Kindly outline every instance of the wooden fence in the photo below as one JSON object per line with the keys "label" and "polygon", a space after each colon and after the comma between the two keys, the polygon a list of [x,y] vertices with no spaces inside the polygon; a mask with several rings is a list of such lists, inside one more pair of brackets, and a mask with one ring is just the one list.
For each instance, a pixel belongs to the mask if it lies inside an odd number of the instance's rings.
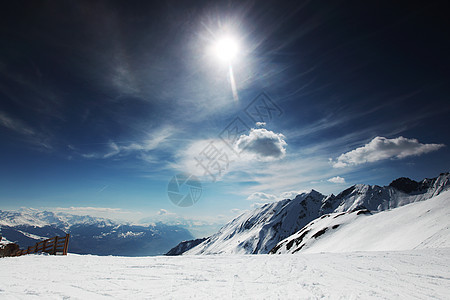
{"label": "wooden fence", "polygon": [[67,255],[68,245],[70,234],[66,234],[66,237],[59,237],[57,236],[53,238],[44,240],[39,242],[34,245],[36,246],[31,246],[26,249],[20,249],[11,256],[18,256],[35,253],[48,253],[52,255]]}

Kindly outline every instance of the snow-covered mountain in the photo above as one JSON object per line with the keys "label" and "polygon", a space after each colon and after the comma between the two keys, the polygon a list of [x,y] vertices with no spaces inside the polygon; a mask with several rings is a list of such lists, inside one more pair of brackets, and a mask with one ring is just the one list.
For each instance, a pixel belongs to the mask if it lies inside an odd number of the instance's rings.
{"label": "snow-covered mountain", "polygon": [[189,231],[179,226],[158,223],[146,226],[123,224],[107,219],[88,216],[82,216],[29,209],[21,209],[17,211],[0,211],[0,225],[3,237],[8,240],[17,243],[23,248],[34,245],[37,241],[55,236],[60,236],[70,233],[69,252],[81,254],[114,255],[131,256],[154,255],[164,254],[175,245],[181,241],[194,238]]}
{"label": "snow-covered mountain", "polygon": [[298,195],[293,199],[288,199],[268,204],[249,212],[244,213],[227,224],[216,233],[200,244],[184,253],[188,255],[205,254],[246,254],[267,253],[281,241],[297,232],[312,221],[326,214],[337,212],[351,212],[357,210],[365,209],[375,213],[412,203],[432,198],[449,189],[449,173],[443,173],[439,177],[418,182],[405,178],[396,179],[388,186],[383,187],[359,184],[351,187],[338,194],[326,196],[314,190]]}
{"label": "snow-covered mountain", "polygon": [[294,233],[300,229],[321,214],[326,197],[318,192],[313,190],[308,193],[302,193],[292,200],[288,199],[277,202],[270,203],[254,210],[241,215],[224,226],[215,234],[199,245],[185,253],[188,254],[235,254],[239,253],[244,254],[249,253],[253,254],[262,253],[266,253],[272,249],[279,241]]}
{"label": "snow-covered mountain", "polygon": [[40,227],[53,225],[62,228],[68,228],[73,225],[78,224],[102,224],[105,226],[111,226],[117,223],[113,221],[105,218],[94,217],[86,215],[75,215],[59,212],[58,213],[47,211],[43,211],[31,208],[22,208],[16,211],[4,211],[0,210],[0,226],[7,226],[11,227],[16,226],[35,226]]}
{"label": "snow-covered mountain", "polygon": [[376,185],[373,186],[360,184],[351,187],[345,190],[336,196],[331,195],[329,200],[333,207],[336,206],[334,211],[339,212],[350,211],[361,208],[365,208],[371,211],[381,211],[432,198],[437,195],[446,190],[450,187],[450,173],[442,173],[437,178],[429,179],[425,179],[420,182],[417,182],[408,178],[400,178],[395,180],[388,186],[381,187]]}
{"label": "snow-covered mountain", "polygon": [[450,247],[450,190],[449,190],[427,200],[403,206],[373,214],[366,209],[350,212],[334,213],[325,215],[309,224],[293,235],[282,241],[269,252],[272,254],[303,253],[338,252],[367,251],[381,251],[406,250],[428,248],[441,248]]}

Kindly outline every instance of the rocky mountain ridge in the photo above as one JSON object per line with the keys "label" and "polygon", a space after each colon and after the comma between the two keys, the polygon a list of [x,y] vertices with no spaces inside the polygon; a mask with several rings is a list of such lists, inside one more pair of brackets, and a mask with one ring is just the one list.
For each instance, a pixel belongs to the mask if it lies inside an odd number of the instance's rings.
{"label": "rocky mountain ridge", "polygon": [[366,210],[374,213],[429,199],[438,195],[449,188],[449,173],[442,173],[438,177],[417,182],[409,179],[402,178],[395,180],[388,186],[357,184],[343,191],[337,195],[326,196],[314,190],[298,195],[293,199],[287,199],[267,204],[252,211],[247,212],[239,216],[224,226],[215,234],[209,237],[204,242],[183,253],[188,255],[209,254],[262,254],[267,253],[281,241],[297,232],[312,221],[326,214],[362,210]]}

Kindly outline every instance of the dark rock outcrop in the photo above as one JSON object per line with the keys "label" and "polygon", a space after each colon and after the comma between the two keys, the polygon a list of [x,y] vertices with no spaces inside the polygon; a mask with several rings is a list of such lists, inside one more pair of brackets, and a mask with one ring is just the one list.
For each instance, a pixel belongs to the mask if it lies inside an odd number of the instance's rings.
{"label": "dark rock outcrop", "polygon": [[167,252],[165,255],[170,256],[174,256],[181,255],[185,252],[198,245],[206,240],[208,238],[201,238],[199,239],[192,240],[186,241],[184,241],[180,243],[176,246]]}
{"label": "dark rock outcrop", "polygon": [[12,256],[12,254],[19,250],[20,246],[14,243],[10,243],[5,245],[0,245],[0,257],[7,257]]}
{"label": "dark rock outcrop", "polygon": [[409,194],[410,193],[419,189],[419,184],[418,182],[405,177],[401,177],[391,182],[389,185],[390,186],[404,192]]}

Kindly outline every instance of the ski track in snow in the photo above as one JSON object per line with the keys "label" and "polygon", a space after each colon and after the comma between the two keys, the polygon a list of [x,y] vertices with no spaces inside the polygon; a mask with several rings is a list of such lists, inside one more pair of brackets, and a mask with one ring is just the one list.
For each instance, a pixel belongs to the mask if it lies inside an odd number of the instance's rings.
{"label": "ski track in snow", "polygon": [[285,255],[181,256],[173,257],[126,257],[79,255],[58,256],[34,255],[0,259],[0,299],[105,299],[109,298],[144,299],[323,299],[449,299],[450,291],[450,248],[379,252],[328,253]]}

